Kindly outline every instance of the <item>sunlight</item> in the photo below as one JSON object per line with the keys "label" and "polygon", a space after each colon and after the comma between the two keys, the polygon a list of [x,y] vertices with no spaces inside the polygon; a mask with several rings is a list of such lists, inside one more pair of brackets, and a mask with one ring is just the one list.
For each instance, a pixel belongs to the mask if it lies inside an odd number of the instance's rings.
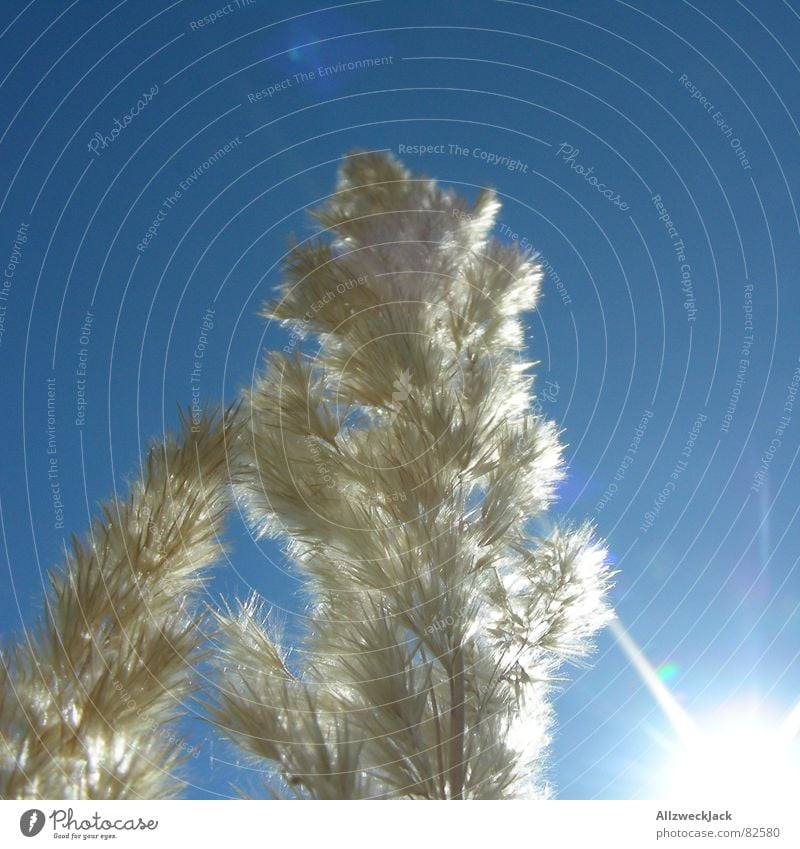
{"label": "sunlight", "polygon": [[615,618],[611,622],[609,626],[617,641],[667,717],[682,739],[691,740],[697,732],[697,728],[691,718],[676,700],[656,671],[624,628],[619,619]]}
{"label": "sunlight", "polygon": [[680,705],[620,622],[616,619],[611,626],[617,640],[675,730],[677,739],[658,782],[658,796],[695,802],[718,799],[730,802],[748,800],[781,801],[796,796],[800,778],[800,762],[795,744],[800,728],[800,702],[796,705],[781,724],[771,721],[741,705],[716,714],[706,722],[697,723]]}
{"label": "sunlight", "polygon": [[698,734],[696,739],[683,746],[667,769],[665,793],[668,798],[696,801],[719,798],[728,802],[762,800],[767,801],[783,801],[796,796],[800,773],[797,761],[779,729],[770,729],[757,718],[749,717],[720,725],[714,730]]}

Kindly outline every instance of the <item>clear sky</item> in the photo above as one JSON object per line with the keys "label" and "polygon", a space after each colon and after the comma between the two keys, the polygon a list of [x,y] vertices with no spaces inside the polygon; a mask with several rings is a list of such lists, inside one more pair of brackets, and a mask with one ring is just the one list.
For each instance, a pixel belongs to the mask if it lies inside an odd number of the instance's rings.
{"label": "clear sky", "polygon": [[[529,354],[537,359],[543,408],[563,426],[571,472],[556,512],[595,521],[619,568],[613,600],[621,622],[681,705],[701,722],[755,704],[765,715],[785,716],[800,697],[800,593],[797,459],[800,448],[798,247],[800,5],[795,0],[672,2],[469,2],[369,0],[365,2],[124,2],[8,2],[0,13],[0,341],[2,472],[0,480],[0,632],[13,632],[35,615],[45,570],[57,561],[69,532],[84,533],[93,507],[134,473],[145,444],[177,421],[176,403],[234,397],[260,362],[262,349],[284,344],[282,331],[266,327],[255,311],[277,282],[289,234],[310,232],[304,211],[332,190],[338,158],[352,148],[392,150],[410,166],[474,195],[482,185],[494,185],[504,202],[497,237],[533,244],[550,274],[541,308],[529,321]],[[590,667],[569,670],[556,699],[559,720],[549,775],[563,798],[635,798],[655,795],[673,730],[611,633],[606,632]],[[277,547],[253,541],[234,520],[232,561],[219,567],[210,592],[243,595],[254,587],[301,629],[304,605]],[[190,796],[231,795],[232,783],[258,793],[257,776],[237,764],[207,726],[191,721],[184,732],[199,749]],[[199,382],[190,380],[197,343],[205,345]]]}

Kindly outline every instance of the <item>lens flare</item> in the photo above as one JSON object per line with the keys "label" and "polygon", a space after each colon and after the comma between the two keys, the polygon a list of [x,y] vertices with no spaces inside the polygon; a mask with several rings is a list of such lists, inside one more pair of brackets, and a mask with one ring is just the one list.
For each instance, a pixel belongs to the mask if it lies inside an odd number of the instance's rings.
{"label": "lens flare", "polygon": [[659,667],[656,671],[658,678],[663,682],[668,683],[673,680],[678,676],[680,670],[678,665],[672,662],[668,662]]}
{"label": "lens flare", "polygon": [[670,662],[655,670],[617,618],[610,624],[617,641],[676,731],[676,738],[670,749],[669,762],[660,772],[657,790],[658,797],[692,802],[731,801],[783,801],[796,797],[800,779],[800,759],[796,740],[800,732],[800,701],[781,724],[747,707],[721,709],[706,721],[698,722],[683,709],[664,683],[677,675],[678,667]]}
{"label": "lens flare", "polygon": [[790,798],[796,798],[800,772],[796,755],[774,726],[770,729],[760,717],[752,716],[717,724],[715,728],[698,734],[695,739],[684,744],[674,757],[667,771],[665,793],[669,799],[683,799],[694,802],[717,799],[729,802],[762,801],[786,801]]}

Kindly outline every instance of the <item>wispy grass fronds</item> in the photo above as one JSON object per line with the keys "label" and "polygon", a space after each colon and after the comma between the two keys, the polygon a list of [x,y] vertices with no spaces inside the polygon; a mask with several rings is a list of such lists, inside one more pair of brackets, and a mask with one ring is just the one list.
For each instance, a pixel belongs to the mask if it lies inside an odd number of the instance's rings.
{"label": "wispy grass fronds", "polygon": [[278,777],[284,792],[316,798],[511,798],[546,794],[542,766],[552,718],[547,696],[561,662],[587,654],[592,634],[609,619],[605,599],[610,577],[603,550],[588,527],[557,527],[547,539],[532,535],[530,520],[551,508],[564,468],[556,427],[534,412],[534,380],[520,354],[525,342],[521,315],[537,304],[542,274],[533,256],[492,240],[491,231],[500,205],[492,192],[484,190],[472,207],[455,193],[412,175],[390,156],[356,153],[345,159],[336,192],[314,216],[324,229],[318,239],[293,248],[280,298],[263,312],[317,339],[316,351],[272,356],[245,397],[244,469],[237,486],[255,530],[284,540],[312,600],[309,629],[291,656],[249,606],[219,615],[224,641],[215,718],[232,738]]}
{"label": "wispy grass fronds", "polygon": [[182,788],[178,766],[192,751],[190,745],[178,737],[174,722],[194,684],[193,666],[204,638],[196,604],[208,567],[222,555],[220,535],[230,490],[227,446],[236,441],[234,416],[206,415],[198,422],[184,420],[180,434],[150,448],[140,477],[131,483],[127,497],[106,502],[85,539],[73,538],[63,566],[53,571],[39,623],[3,652],[0,668],[0,795],[4,798],[158,798],[175,796]]}

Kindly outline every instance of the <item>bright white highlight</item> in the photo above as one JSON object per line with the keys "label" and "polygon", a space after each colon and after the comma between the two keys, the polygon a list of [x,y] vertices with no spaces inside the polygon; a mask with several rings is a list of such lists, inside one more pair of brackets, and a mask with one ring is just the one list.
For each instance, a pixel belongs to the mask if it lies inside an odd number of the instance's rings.
{"label": "bright white highlight", "polygon": [[756,716],[723,723],[714,730],[701,734],[678,752],[668,772],[666,794],[670,798],[699,802],[708,799],[717,799],[727,802],[762,800],[767,801],[788,801],[790,796],[795,798],[800,780],[800,770],[797,759],[781,733],[781,729],[769,728]]}
{"label": "bright white highlight", "polygon": [[658,677],[654,668],[645,657],[639,648],[618,619],[613,619],[609,626],[617,641],[671,723],[680,736],[684,739],[692,739],[697,733],[697,729],[693,721],[676,700],[668,688]]}
{"label": "bright white highlight", "polygon": [[800,701],[780,725],[740,706],[736,711],[720,712],[699,723],[688,715],[657,675],[654,669],[619,621],[615,619],[610,626],[618,642],[676,731],[677,740],[668,765],[662,769],[656,795],[666,798],[704,804],[716,800],[729,803],[748,800],[783,801],[796,796],[800,780],[800,758],[795,744],[800,730]]}
{"label": "bright white highlight", "polygon": [[782,740],[788,744],[795,740],[800,733],[800,700],[794,708],[782,725],[779,731]]}

